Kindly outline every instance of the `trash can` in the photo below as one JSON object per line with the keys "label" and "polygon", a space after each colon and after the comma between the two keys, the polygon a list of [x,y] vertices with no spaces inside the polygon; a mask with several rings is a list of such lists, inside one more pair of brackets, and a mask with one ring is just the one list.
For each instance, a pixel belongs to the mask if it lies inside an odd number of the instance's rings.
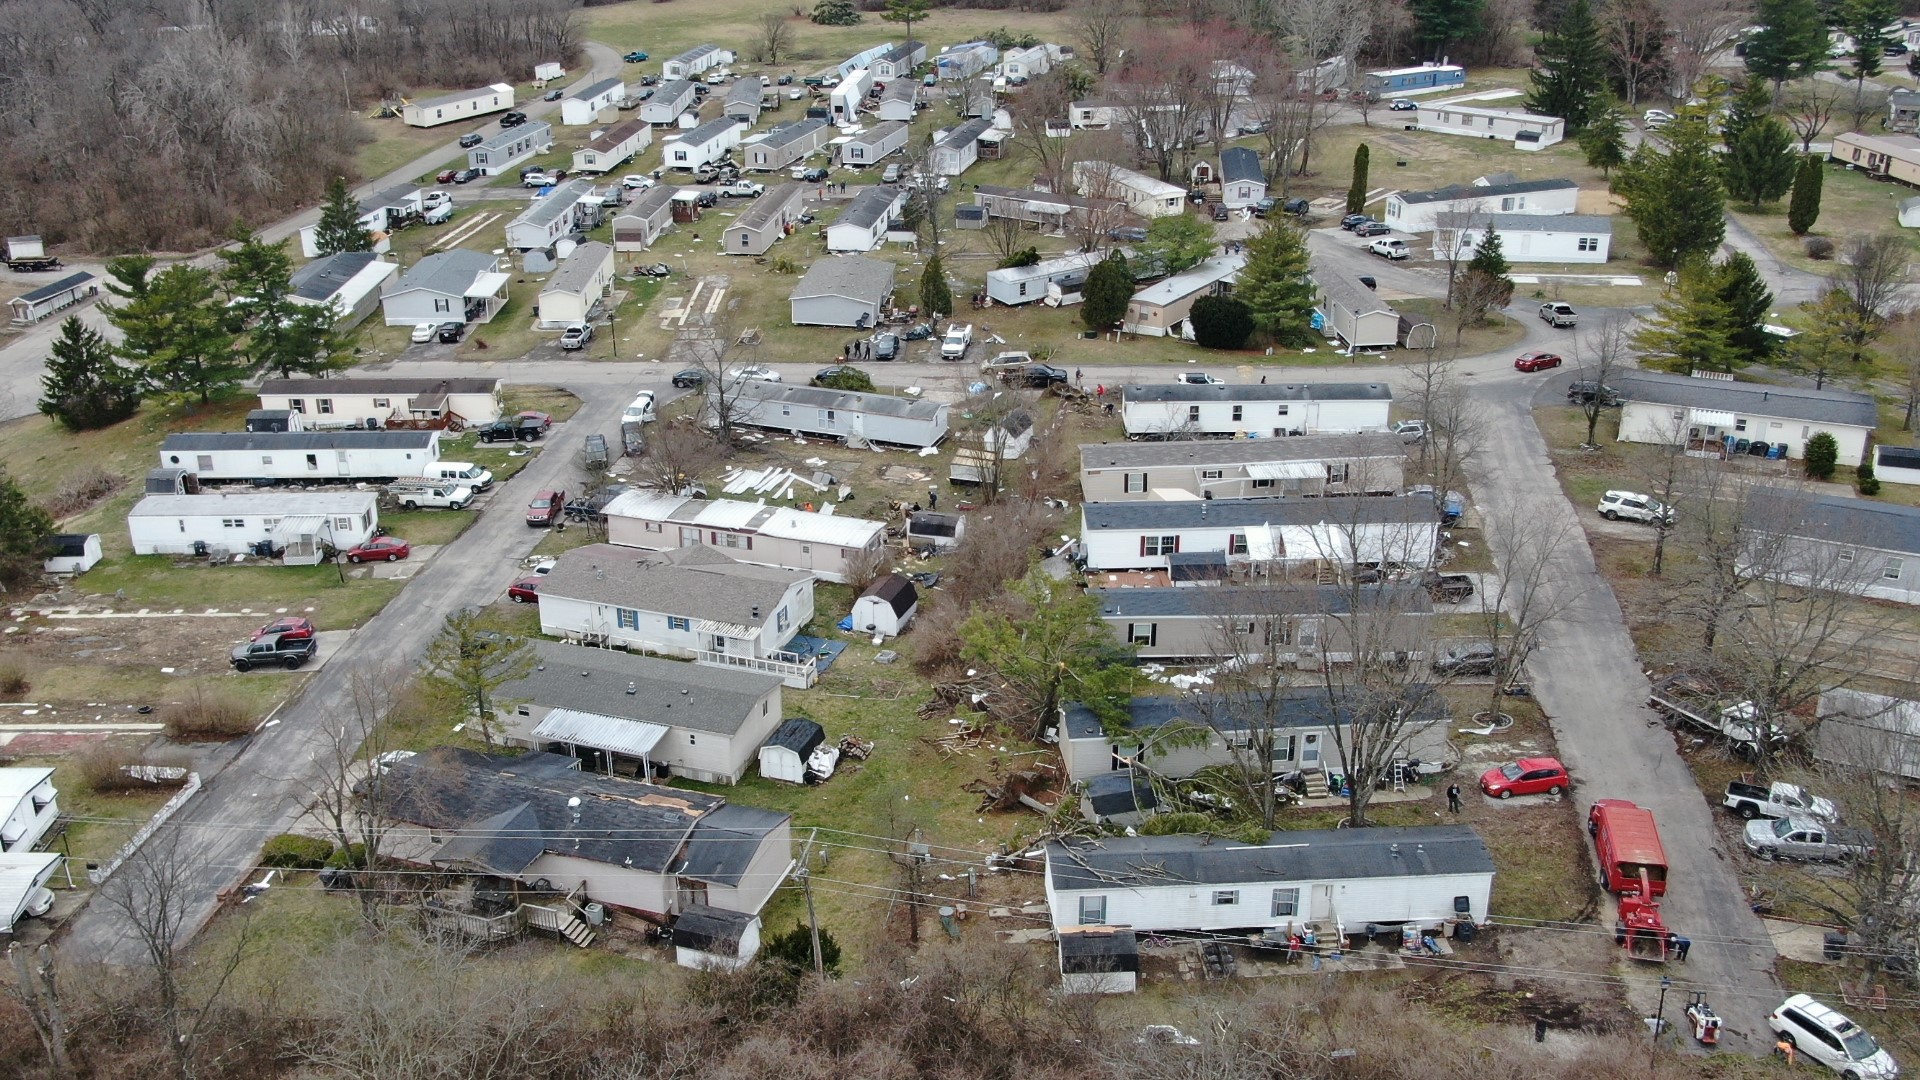
{"label": "trash can", "polygon": [[1469,920],[1463,920],[1456,923],[1454,936],[1460,943],[1471,943],[1477,931],[1477,926]]}
{"label": "trash can", "polygon": [[1844,932],[1828,932],[1823,934],[1823,958],[1829,961],[1836,961],[1841,959],[1848,947],[1848,935]]}

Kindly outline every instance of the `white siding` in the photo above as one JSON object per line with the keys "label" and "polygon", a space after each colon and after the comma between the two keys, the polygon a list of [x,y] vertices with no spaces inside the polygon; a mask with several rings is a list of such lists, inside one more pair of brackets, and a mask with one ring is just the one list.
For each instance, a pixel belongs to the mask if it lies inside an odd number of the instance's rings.
{"label": "white siding", "polygon": [[[1266,435],[1298,431],[1307,434],[1378,432],[1388,430],[1390,401],[1366,399],[1349,401],[1217,402],[1153,401],[1123,402],[1122,415],[1128,435],[1186,432],[1201,434],[1234,434],[1248,431]],[[1236,420],[1234,412],[1239,407],[1240,415]],[[1196,420],[1192,408],[1199,408]]]}
{"label": "white siding", "polygon": [[1838,464],[1857,468],[1866,450],[1870,429],[1849,426],[1811,423],[1798,420],[1735,412],[1735,424],[1725,429],[1706,424],[1686,422],[1688,410],[1662,404],[1629,401],[1622,407],[1618,441],[1664,444],[1673,432],[1677,420],[1684,434],[1698,430],[1703,437],[1714,438],[1725,435],[1777,444],[1787,443],[1789,459],[1803,459],[1805,447],[1812,435],[1825,432],[1833,436],[1839,447]]}
{"label": "white siding", "polygon": [[[1071,891],[1056,890],[1048,877],[1047,896],[1056,928],[1077,925],[1082,896],[1106,897],[1105,925],[1130,926],[1138,930],[1218,930],[1288,927],[1312,921],[1324,927],[1336,923],[1348,932],[1360,932],[1368,922],[1413,922],[1435,927],[1455,917],[1454,897],[1468,896],[1471,917],[1486,919],[1493,874],[1486,873],[1322,881],[1253,882]],[[1275,889],[1299,889],[1299,915],[1277,917],[1272,914]],[[1238,891],[1237,904],[1215,904],[1215,892]]]}

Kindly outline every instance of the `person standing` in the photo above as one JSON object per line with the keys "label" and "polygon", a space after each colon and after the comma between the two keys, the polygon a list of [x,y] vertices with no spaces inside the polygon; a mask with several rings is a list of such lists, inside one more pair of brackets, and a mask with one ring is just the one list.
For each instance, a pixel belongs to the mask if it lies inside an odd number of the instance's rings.
{"label": "person standing", "polygon": [[938,501],[938,493],[936,487],[930,486],[928,490],[928,505],[929,509],[937,509]]}
{"label": "person standing", "polygon": [[1075,373],[1075,379],[1076,385],[1083,384],[1083,373],[1080,368],[1076,368]]}
{"label": "person standing", "polygon": [[1462,808],[1461,789],[1456,783],[1449,785],[1446,791],[1450,813],[1460,814]]}

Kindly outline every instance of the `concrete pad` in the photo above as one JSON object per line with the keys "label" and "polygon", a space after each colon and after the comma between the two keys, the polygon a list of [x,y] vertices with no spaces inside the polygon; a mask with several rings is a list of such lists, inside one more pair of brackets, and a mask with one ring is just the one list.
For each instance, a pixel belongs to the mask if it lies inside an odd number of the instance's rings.
{"label": "concrete pad", "polygon": [[290,671],[283,667],[258,667],[246,672],[239,672],[229,668],[229,675],[251,677],[270,673],[291,674],[301,674],[319,670],[343,647],[354,632],[350,630],[316,631],[317,654],[297,669]]}
{"label": "concrete pad", "polygon": [[392,563],[378,562],[363,565],[368,569],[368,576],[376,580],[407,580],[418,574],[443,545],[418,545],[413,547],[407,559]]}
{"label": "concrete pad", "polygon": [[1836,928],[1771,918],[1763,918],[1762,922],[1774,947],[1782,957],[1804,962],[1830,964],[1823,954],[1824,935]]}

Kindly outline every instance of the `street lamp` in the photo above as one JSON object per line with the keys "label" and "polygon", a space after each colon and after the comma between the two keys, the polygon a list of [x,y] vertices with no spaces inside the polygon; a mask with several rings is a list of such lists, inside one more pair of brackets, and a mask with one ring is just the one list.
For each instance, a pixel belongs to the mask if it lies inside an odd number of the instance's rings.
{"label": "street lamp", "polygon": [[1671,986],[1671,977],[1662,975],[1661,979],[1659,1001],[1656,1017],[1652,1026],[1652,1036],[1650,1045],[1649,1072],[1650,1078],[1655,1075],[1659,1037],[1664,1026],[1664,1000]]}

